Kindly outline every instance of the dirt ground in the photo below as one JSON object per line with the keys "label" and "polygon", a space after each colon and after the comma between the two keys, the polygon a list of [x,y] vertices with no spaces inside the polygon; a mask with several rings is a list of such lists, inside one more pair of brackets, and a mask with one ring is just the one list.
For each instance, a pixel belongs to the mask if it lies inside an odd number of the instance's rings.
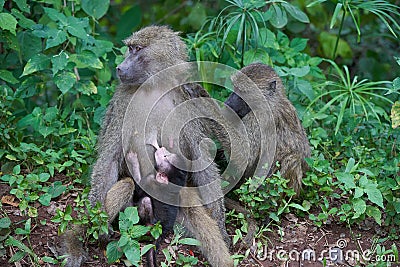
{"label": "dirt ground", "polygon": [[[249,248],[250,254],[238,266],[252,266],[285,267],[303,266],[307,267],[332,266],[365,266],[372,263],[374,267],[379,260],[386,262],[388,266],[400,266],[400,262],[396,262],[395,255],[389,253],[380,258],[377,254],[369,255],[369,250],[374,250],[378,238],[385,238],[385,229],[379,228],[373,221],[368,220],[350,229],[342,225],[332,223],[318,228],[309,220],[302,218],[298,218],[291,214],[287,214],[283,219],[280,227],[276,227],[273,232],[269,232],[263,240],[257,240],[261,245],[257,246],[255,241],[253,246]],[[75,196],[67,192],[51,203],[49,207],[38,205],[38,217],[32,220],[32,229],[30,239],[30,243],[33,250],[40,258],[47,256],[55,257],[52,250],[58,239],[58,225],[50,221],[55,214],[56,207],[62,209],[68,204],[72,204]],[[93,244],[89,249],[89,255],[92,255],[84,265],[86,267],[126,266],[122,263],[108,265],[103,251]],[[3,209],[13,222],[13,227],[23,228],[26,217],[22,216],[18,208],[3,203]],[[8,248],[5,256],[0,258],[0,267],[19,267],[32,266],[27,257],[17,263],[8,263],[9,258],[17,252]],[[198,248],[185,245],[181,245],[176,248],[178,252],[187,255],[193,255],[199,258],[199,263],[195,266],[207,266]],[[240,241],[232,248],[232,254],[245,254],[247,250]],[[4,184],[0,184],[0,197],[9,196],[10,188]],[[389,250],[394,242],[400,250],[400,240],[392,241],[387,239],[383,244]],[[235,230],[232,226],[228,226],[228,231],[232,236]],[[164,257],[161,251],[158,255],[159,261],[163,261]],[[54,266],[44,262],[41,266]],[[162,247],[168,248],[168,240]],[[28,245],[27,240],[23,242]],[[42,224],[45,219],[46,223]]]}

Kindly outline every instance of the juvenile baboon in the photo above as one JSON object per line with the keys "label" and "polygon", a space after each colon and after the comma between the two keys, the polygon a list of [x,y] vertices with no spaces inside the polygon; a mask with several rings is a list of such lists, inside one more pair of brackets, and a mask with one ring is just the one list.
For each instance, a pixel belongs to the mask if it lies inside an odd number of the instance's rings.
{"label": "juvenile baboon", "polygon": [[[124,158],[124,151],[132,151],[137,154],[141,173],[143,177],[155,173],[152,152],[143,141],[143,130],[145,125],[149,126],[148,132],[156,132],[157,140],[162,140],[161,128],[168,115],[178,105],[191,98],[183,86],[174,83],[175,77],[185,73],[171,73],[167,76],[157,77],[159,72],[187,61],[187,53],[185,45],[177,33],[164,26],[150,26],[132,34],[124,43],[129,48],[125,59],[116,69],[121,82],[109,104],[98,139],[98,157],[92,171],[89,198],[92,205],[99,201],[113,219],[122,207],[132,204],[131,197],[135,187],[132,181],[120,178],[131,176]],[[211,265],[224,267],[233,265],[233,261],[230,257],[226,243],[230,241],[225,226],[225,210],[220,180],[219,170],[213,160],[205,159],[209,164],[201,170],[188,170],[189,176],[181,198],[186,204],[193,202],[199,206],[193,207],[183,207],[178,211],[184,216],[183,223],[202,244],[203,252]],[[172,153],[183,156],[192,161],[204,157],[201,152],[200,145],[201,141],[209,136],[207,122],[200,119],[194,119],[187,123],[178,133],[179,139],[174,136],[169,136],[175,144]],[[67,251],[69,258],[66,266],[80,266],[83,260],[76,251]],[[122,196],[115,198],[110,197],[119,191]],[[192,196],[199,196],[199,201],[192,201]],[[126,185],[123,190],[118,190],[123,182]],[[171,84],[176,86],[170,90]]]}
{"label": "juvenile baboon", "polygon": [[[176,167],[180,159],[177,155],[170,152],[164,147],[159,147],[156,141],[151,145],[153,145],[156,150],[154,154],[156,166],[156,175],[152,175],[152,174],[142,178],[140,172],[139,162],[136,154],[131,151],[128,152],[126,156],[126,161],[130,169],[134,179],[138,181],[139,185],[144,184],[153,188],[161,193],[171,193],[175,195],[175,197],[179,198],[179,192],[173,188],[168,188],[169,183],[171,182],[181,187],[185,185],[187,180],[187,172],[181,170]],[[153,224],[160,220],[162,227],[162,234],[156,241],[156,250],[150,249],[146,255],[147,261],[147,266],[157,266],[156,258],[156,254],[162,241],[163,241],[168,233],[172,231],[176,218],[178,210],[178,206],[169,205],[145,195],[141,199],[138,205],[139,211],[139,215],[145,224]]]}
{"label": "juvenile baboon", "polygon": [[[250,152],[249,163],[244,176],[249,177],[255,173],[260,153],[260,125],[267,122],[258,119],[249,106],[239,95],[251,94],[249,82],[242,75],[246,75],[261,91],[270,109],[275,127],[276,137],[276,149],[271,168],[269,174],[275,173],[279,169],[282,176],[289,180],[294,190],[298,194],[302,186],[302,178],[308,166],[304,159],[310,156],[310,148],[308,140],[294,107],[285,95],[285,90],[281,80],[272,67],[259,63],[253,63],[243,68],[237,73],[231,77],[234,87],[234,91],[224,103],[231,108],[241,117],[244,124],[249,135],[250,147]],[[280,168],[274,163],[279,162]]]}

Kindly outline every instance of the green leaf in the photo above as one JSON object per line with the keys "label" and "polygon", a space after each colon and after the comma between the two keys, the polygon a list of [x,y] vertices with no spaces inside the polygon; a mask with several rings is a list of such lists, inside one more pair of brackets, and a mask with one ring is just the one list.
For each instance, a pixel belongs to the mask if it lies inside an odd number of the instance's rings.
{"label": "green leaf", "polygon": [[55,76],[54,81],[56,85],[60,90],[63,94],[67,93],[74,85],[75,84],[77,80],[75,74],[71,72],[65,71]]}
{"label": "green leaf", "polygon": [[303,94],[311,101],[315,99],[315,93],[310,82],[302,79],[298,79],[296,83],[297,88],[299,89],[302,94]]}
{"label": "green leaf", "polygon": [[82,8],[88,15],[93,17],[97,20],[104,16],[106,13],[108,9],[110,4],[110,0],[82,0],[81,4]]}
{"label": "green leaf", "polygon": [[180,244],[186,245],[199,246],[201,245],[201,242],[196,239],[192,238],[185,238],[181,239],[177,242]]}
{"label": "green leaf", "polygon": [[271,14],[270,23],[276,28],[282,28],[286,25],[288,21],[286,12],[277,4],[273,4],[269,7],[271,8],[267,11],[271,12]]}
{"label": "green leaf", "polygon": [[343,6],[343,4],[341,3],[337,3],[337,5],[336,5],[334,13],[333,13],[330,25],[330,29],[332,29],[336,23],[337,19],[338,15],[339,17],[339,12],[340,12]]}
{"label": "green leaf", "polygon": [[39,181],[42,182],[47,182],[49,180],[50,176],[50,174],[48,173],[40,173],[39,176]]}
{"label": "green leaf", "polygon": [[350,158],[348,161],[345,172],[347,173],[351,173],[352,170],[355,165],[355,161],[354,158]]}
{"label": "green leaf", "polygon": [[70,62],[74,62],[78,68],[86,68],[90,67],[99,69],[103,68],[103,64],[93,52],[88,50],[85,50],[78,54],[73,54],[71,55],[69,60]]}
{"label": "green leaf", "polygon": [[362,188],[358,187],[356,187],[355,190],[354,194],[354,198],[358,198],[362,196],[364,194],[364,190]]}
{"label": "green leaf", "polygon": [[155,245],[153,244],[149,244],[145,245],[143,248],[142,246],[141,252],[141,256],[145,255],[150,249],[155,247]]}
{"label": "green leaf", "polygon": [[80,81],[77,85],[77,90],[82,93],[87,95],[96,94],[97,92],[97,88],[93,82],[91,81]]}
{"label": "green leaf", "polygon": [[[328,58],[332,58],[332,55],[335,47],[336,41],[337,36],[335,35],[330,34],[324,31],[319,35],[318,40],[319,42],[322,46],[322,50],[324,55]],[[345,58],[352,58],[353,52],[352,54],[352,50],[350,46],[344,39],[340,38],[337,50],[337,55],[342,57]]]}
{"label": "green leaf", "polygon": [[65,192],[66,188],[66,186],[62,185],[61,181],[56,181],[50,186],[48,192],[51,196],[51,198],[56,198],[61,195],[61,194]]}
{"label": "green leaf", "polygon": [[14,35],[16,35],[16,26],[18,22],[17,21],[15,18],[15,17],[8,13],[0,13],[0,28],[4,29],[2,30],[7,30],[11,32]]}
{"label": "green leaf", "polygon": [[19,82],[19,80],[15,78],[11,72],[3,69],[1,70],[0,71],[0,79],[1,79],[12,84],[15,84]]}
{"label": "green leaf", "polygon": [[4,229],[9,228],[10,224],[11,226],[11,221],[9,217],[3,217],[5,218],[0,218],[0,229]]}
{"label": "green leaf", "polygon": [[49,37],[46,42],[46,46],[45,49],[46,49],[57,46],[63,43],[67,40],[67,35],[65,31],[64,30],[48,29]]}
{"label": "green leaf", "polygon": [[21,76],[20,77],[31,74],[35,72],[49,68],[50,61],[49,57],[43,54],[37,54],[28,61],[24,68],[24,70]]}
{"label": "green leaf", "polygon": [[301,52],[302,51],[306,48],[308,39],[300,38],[294,38],[290,43],[290,47],[293,49],[297,52]]}
{"label": "green leaf", "polygon": [[57,131],[56,130],[54,127],[44,126],[40,126],[39,131],[40,134],[45,138],[49,135]]}
{"label": "green leaf", "polygon": [[16,165],[13,169],[13,174],[17,174],[16,175],[20,174],[20,169],[21,171],[20,165]]}
{"label": "green leaf", "polygon": [[13,263],[17,262],[23,259],[27,254],[25,251],[17,251],[8,261],[8,262]]}
{"label": "green leaf", "polygon": [[109,243],[108,244],[106,249],[107,261],[110,265],[111,264],[115,262],[119,259],[120,259],[123,254],[122,250],[120,249],[118,245],[118,241],[113,241]]}
{"label": "green leaf", "polygon": [[376,184],[369,184],[364,190],[367,194],[369,200],[373,203],[377,205],[382,208],[384,208],[383,203],[383,197],[381,191],[378,189]]}
{"label": "green leaf", "polygon": [[64,70],[68,62],[68,55],[66,52],[62,51],[57,55],[53,56],[51,59],[53,75],[56,75],[60,70]]}
{"label": "green leaf", "polygon": [[352,174],[348,173],[340,172],[336,172],[335,174],[338,180],[345,185],[346,189],[351,189],[356,188],[356,186],[354,182],[354,176]]}
{"label": "green leaf", "polygon": [[380,210],[376,207],[368,205],[366,210],[366,214],[370,217],[374,218],[378,225],[381,225],[381,214],[382,214]]}
{"label": "green leaf", "polygon": [[127,258],[133,265],[138,266],[141,259],[140,251],[140,247],[139,244],[136,246],[132,246],[125,250],[124,253]]}
{"label": "green leaf", "polygon": [[30,8],[28,4],[27,5],[27,0],[13,0],[13,2],[15,2],[20,10],[27,13],[30,13]]}
{"label": "green leaf", "polygon": [[308,208],[310,207],[306,208],[296,203],[291,203],[287,206],[295,208],[302,211],[306,212],[310,209]]}
{"label": "green leaf", "polygon": [[356,198],[358,199],[353,199],[352,203],[355,214],[353,215],[353,219],[359,218],[361,215],[365,213],[366,209],[366,204],[364,200],[360,198]]}
{"label": "green leaf", "polygon": [[46,194],[42,194],[39,198],[39,201],[42,205],[47,206],[51,205],[50,204],[51,199],[51,195],[48,193],[44,193]]}
{"label": "green leaf", "polygon": [[282,5],[291,16],[297,20],[304,23],[310,23],[310,21],[307,15],[302,11],[295,6],[292,5],[286,2],[283,2]]}
{"label": "green leaf", "polygon": [[83,40],[87,40],[89,36],[85,29],[85,28],[89,26],[89,23],[87,18],[83,19],[79,19],[75,17],[68,17],[67,20],[68,24],[66,27],[67,31],[72,35],[77,37]]}
{"label": "green leaf", "polygon": [[37,24],[32,20],[25,17],[21,12],[16,9],[12,9],[11,11],[12,15],[18,19],[18,25],[25,29],[31,29],[32,25],[33,26]]}
{"label": "green leaf", "polygon": [[52,8],[43,7],[43,8],[45,12],[49,17],[52,20],[56,22],[59,21],[64,25],[67,25],[67,17],[63,14]]}
{"label": "green leaf", "polygon": [[145,235],[149,232],[149,227],[147,226],[139,225],[135,225],[131,227],[133,228],[132,229],[131,238],[136,239]]}

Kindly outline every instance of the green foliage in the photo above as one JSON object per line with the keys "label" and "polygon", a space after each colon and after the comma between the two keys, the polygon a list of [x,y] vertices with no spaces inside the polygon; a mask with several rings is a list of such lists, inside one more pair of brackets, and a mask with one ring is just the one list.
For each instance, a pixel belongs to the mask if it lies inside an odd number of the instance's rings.
{"label": "green foliage", "polygon": [[335,128],[335,135],[338,132],[346,110],[351,112],[351,116],[355,116],[359,114],[361,109],[367,121],[369,119],[369,115],[373,115],[379,122],[380,120],[378,113],[385,115],[387,114],[381,109],[380,109],[374,104],[373,100],[380,100],[392,104],[394,103],[388,98],[376,92],[377,91],[385,91],[385,92],[398,94],[398,91],[389,91],[389,86],[392,82],[386,81],[371,82],[366,79],[359,81],[356,75],[352,81],[351,79],[349,70],[347,66],[343,66],[344,70],[343,72],[334,61],[327,60],[334,68],[339,77],[339,81],[328,81],[324,82],[323,87],[327,87],[327,90],[322,91],[310,104],[311,107],[317,100],[321,99],[325,96],[329,95],[332,98],[317,112],[321,114],[325,113],[328,108],[337,103],[337,105],[340,109]]}
{"label": "green foliage", "polygon": [[124,212],[120,212],[119,219],[119,228],[121,235],[120,239],[117,241],[113,241],[108,244],[106,254],[107,252],[108,263],[112,263],[120,259],[124,254],[127,259],[129,263],[135,266],[139,266],[141,262],[141,257],[150,249],[155,245],[150,244],[145,246],[141,249],[139,242],[149,231],[154,238],[158,238],[161,233],[161,229],[159,223],[153,227],[139,225],[139,217],[137,207],[127,207]]}

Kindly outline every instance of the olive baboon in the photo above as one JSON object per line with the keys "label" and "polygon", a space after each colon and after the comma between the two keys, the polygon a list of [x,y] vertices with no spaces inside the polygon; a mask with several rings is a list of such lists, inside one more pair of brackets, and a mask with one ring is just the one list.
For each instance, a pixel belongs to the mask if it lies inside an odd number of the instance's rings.
{"label": "olive baboon", "polygon": [[[129,178],[121,179],[130,175],[124,156],[124,151],[133,151],[138,157],[142,177],[155,173],[154,166],[154,157],[148,157],[153,152],[148,150],[141,136],[144,125],[150,126],[149,132],[155,132],[158,140],[162,139],[161,128],[168,114],[178,105],[190,99],[190,95],[179,84],[175,84],[175,77],[178,73],[171,73],[166,77],[157,77],[159,72],[187,61],[187,53],[185,45],[177,33],[164,26],[149,26],[135,33],[123,42],[129,48],[125,59],[116,69],[121,82],[109,104],[98,139],[98,157],[92,171],[89,199],[92,205],[99,201],[113,219],[122,207],[132,204],[132,192],[137,189]],[[182,222],[202,244],[202,250],[211,265],[224,267],[233,265],[226,243],[230,241],[225,226],[225,210],[220,180],[219,170],[213,160],[205,159],[211,163],[199,171],[190,169],[186,187],[181,194],[181,199],[188,203],[195,203],[197,207],[182,207],[179,211],[184,218]],[[201,154],[200,143],[209,136],[207,122],[200,119],[194,119],[185,125],[179,133],[179,137],[172,140],[177,144],[172,152],[179,155],[183,153],[187,160],[196,160],[205,156]],[[67,251],[69,258],[66,266],[80,266],[83,259],[80,253],[76,247],[73,251]],[[125,184],[124,190],[119,190],[121,183]],[[176,85],[170,90],[170,84]],[[136,104],[132,106],[131,99]],[[124,130],[127,125],[128,133]],[[115,193],[120,196],[114,198]],[[64,245],[68,249],[72,246]],[[149,116],[150,111],[154,112]]]}
{"label": "olive baboon", "polygon": [[[241,117],[244,124],[249,135],[250,147],[250,152],[249,163],[244,175],[246,178],[251,176],[255,173],[257,165],[257,161],[260,154],[260,138],[261,138],[259,125],[266,122],[258,121],[248,104],[238,95],[243,94],[251,94],[250,90],[251,86],[248,84],[248,80],[243,79],[243,74],[250,78],[261,91],[270,109],[276,129],[276,149],[271,168],[269,174],[275,173],[279,169],[281,174],[291,182],[291,185],[297,194],[300,192],[302,185],[302,178],[308,166],[304,159],[310,156],[310,148],[308,140],[294,107],[285,95],[285,90],[281,80],[272,67],[259,63],[253,63],[243,68],[231,77],[234,87],[234,91],[224,103],[231,108]],[[279,162],[280,168],[274,163]]]}

